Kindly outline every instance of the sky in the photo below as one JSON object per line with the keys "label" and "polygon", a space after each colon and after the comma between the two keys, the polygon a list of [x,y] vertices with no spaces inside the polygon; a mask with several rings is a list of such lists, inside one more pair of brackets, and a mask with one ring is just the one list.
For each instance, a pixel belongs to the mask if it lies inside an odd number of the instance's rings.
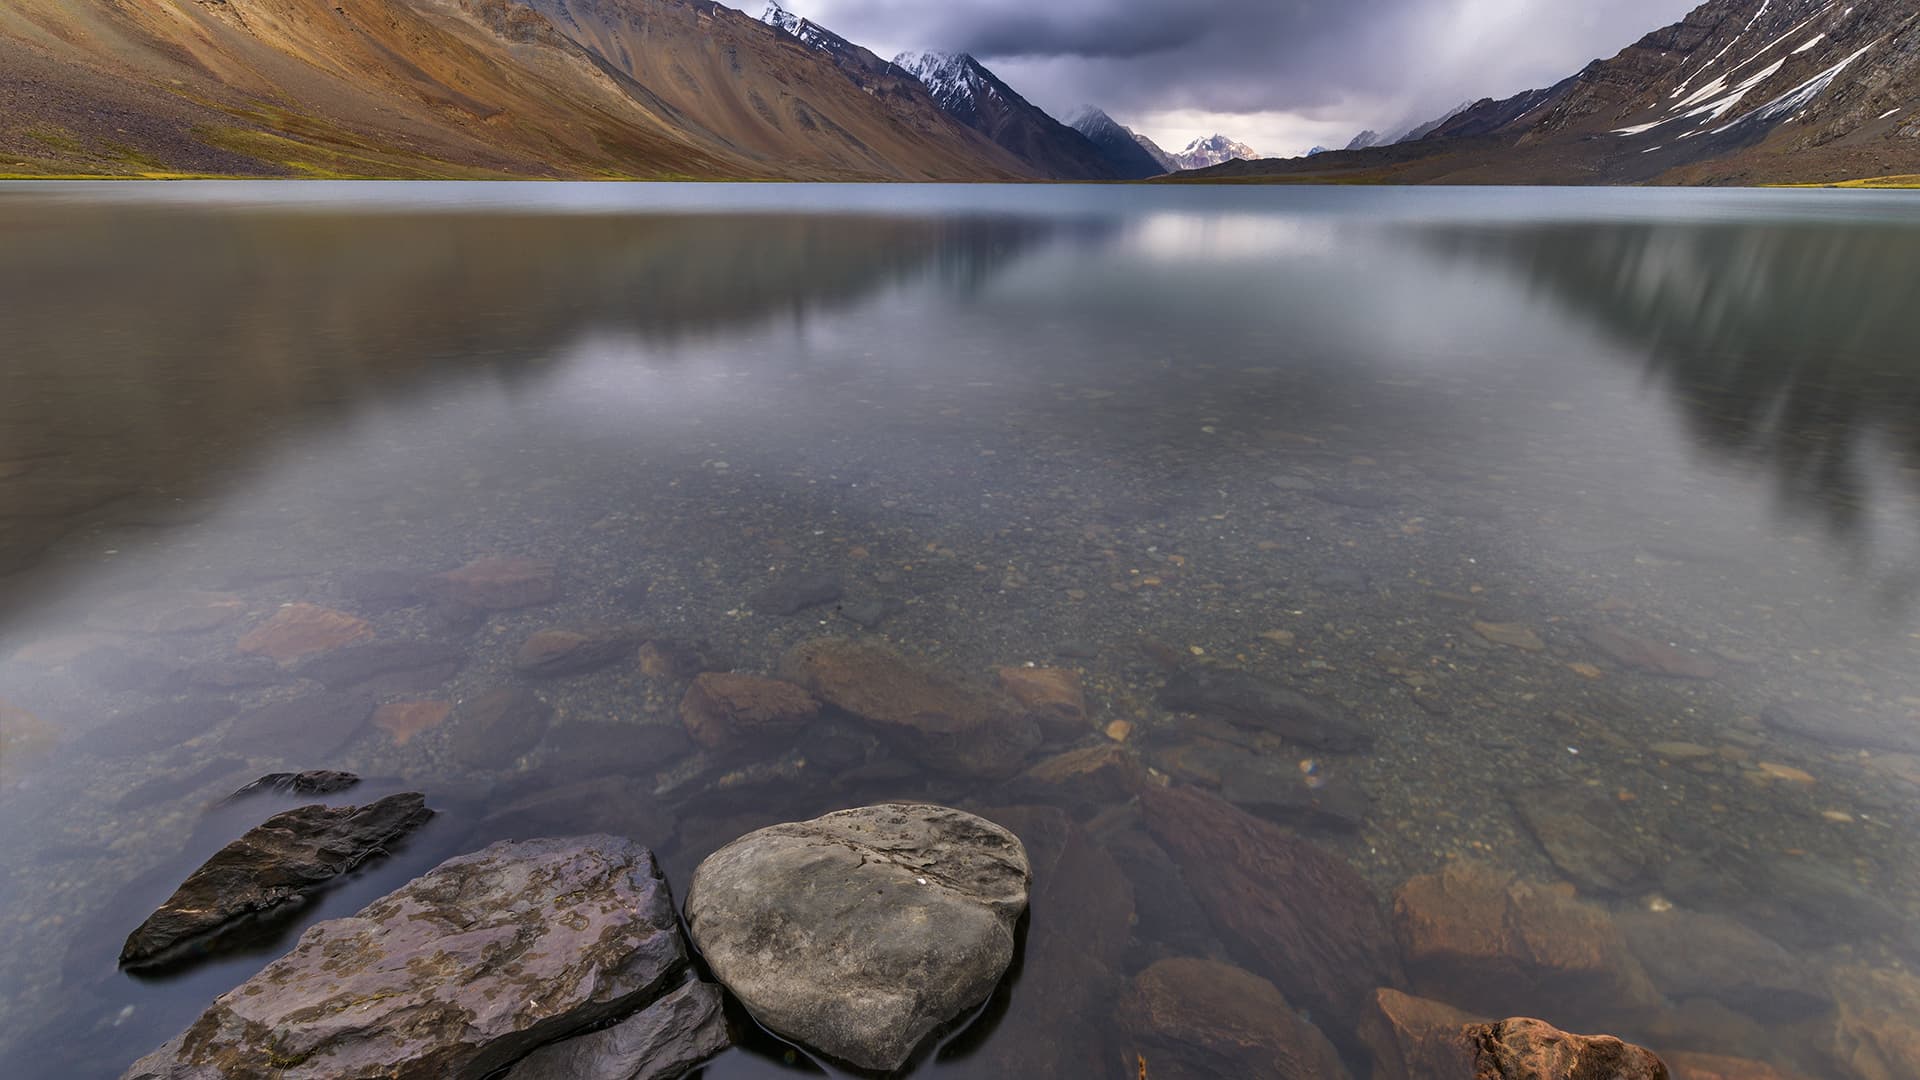
{"label": "sky", "polygon": [[[970,51],[1032,102],[1059,117],[1092,103],[1171,150],[1218,131],[1269,156],[1295,156],[1316,145],[1339,148],[1365,127],[1395,134],[1464,102],[1547,86],[1686,14],[1700,0],[782,0],[783,6],[887,57],[906,50]],[[728,0],[759,14],[763,0]]]}

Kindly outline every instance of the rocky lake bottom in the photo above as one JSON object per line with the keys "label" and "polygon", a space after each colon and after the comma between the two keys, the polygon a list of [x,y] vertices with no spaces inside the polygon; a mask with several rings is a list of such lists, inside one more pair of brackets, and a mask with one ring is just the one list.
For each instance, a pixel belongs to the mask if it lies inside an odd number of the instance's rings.
{"label": "rocky lake bottom", "polygon": [[[693,204],[475,207],[456,190],[430,185],[320,206],[246,186],[146,203],[83,186],[0,190],[0,222],[25,256],[0,273],[0,616],[0,1049],[14,1077],[118,1076],[323,921],[350,915],[444,862],[499,842],[608,833],[650,849],[677,904],[702,860],[753,830],[871,804],[940,804],[998,823],[1023,842],[1032,882],[1008,976],[913,1060],[916,1076],[1421,1076],[1422,1030],[1522,1016],[1651,1048],[1681,1077],[1889,1079],[1920,1074],[1920,545],[1920,375],[1908,354],[1920,238],[1882,204],[1813,193],[1529,193],[1496,203],[1470,193],[958,191],[860,213],[835,189],[686,195]],[[277,813],[315,804],[387,808],[326,887],[214,940],[154,948],[122,971],[129,936],[210,856]],[[734,1043],[702,1075],[758,1078],[817,1068],[727,1000]],[[232,793],[267,773],[350,772],[353,787]]]}

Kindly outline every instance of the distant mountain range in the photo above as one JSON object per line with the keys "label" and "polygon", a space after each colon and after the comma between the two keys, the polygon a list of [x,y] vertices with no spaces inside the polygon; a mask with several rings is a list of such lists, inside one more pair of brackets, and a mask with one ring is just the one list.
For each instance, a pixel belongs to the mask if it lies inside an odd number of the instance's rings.
{"label": "distant mountain range", "polygon": [[1920,178],[1920,8],[1907,0],[1709,0],[1685,18],[1549,87],[1474,103],[1392,141],[1365,131],[1344,151],[1282,161],[1236,162],[1179,177],[1184,180],[1257,182],[1638,183],[1695,184],[1821,183],[1870,178]]}
{"label": "distant mountain range", "polygon": [[1059,123],[969,54],[921,52],[886,59],[773,3],[759,19],[708,0],[0,0],[0,175],[159,175],[1111,181],[1153,178],[1250,182],[1729,183],[1838,180],[1920,172],[1920,13],[1906,0],[1710,0],[1684,19],[1550,87],[1472,103],[1389,139],[1364,131],[1344,149],[1276,162],[1218,134],[1171,154],[1092,106]]}

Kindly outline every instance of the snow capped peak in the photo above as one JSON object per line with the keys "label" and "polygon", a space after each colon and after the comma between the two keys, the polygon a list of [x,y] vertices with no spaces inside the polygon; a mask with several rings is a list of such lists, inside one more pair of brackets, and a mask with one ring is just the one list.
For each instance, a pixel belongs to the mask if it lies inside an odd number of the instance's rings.
{"label": "snow capped peak", "polygon": [[762,22],[798,36],[802,25],[806,21],[786,10],[778,0],[771,0],[761,18]]}
{"label": "snow capped peak", "polygon": [[1233,160],[1257,160],[1261,156],[1249,146],[1217,133],[1209,137],[1196,139],[1174,156],[1183,169],[1193,169],[1206,168]]}
{"label": "snow capped peak", "polygon": [[964,116],[969,103],[983,96],[1000,96],[995,89],[996,79],[966,53],[927,52],[904,52],[893,58],[893,63],[921,82],[936,101],[949,111]]}

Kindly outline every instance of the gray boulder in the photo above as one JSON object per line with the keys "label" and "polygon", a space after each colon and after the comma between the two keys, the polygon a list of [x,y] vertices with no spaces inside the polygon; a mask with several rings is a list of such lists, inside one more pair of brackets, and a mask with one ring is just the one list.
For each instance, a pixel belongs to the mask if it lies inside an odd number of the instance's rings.
{"label": "gray boulder", "polygon": [[832,813],[810,821],[777,825],[748,834],[707,857],[695,871],[685,905],[689,929],[714,975],[758,1021],[776,1033],[845,1063],[878,1072],[900,1068],[928,1036],[989,996],[1014,957],[1014,926],[1026,908],[1031,874],[1026,850],[1012,832],[978,817],[941,806],[886,804]]}
{"label": "gray boulder", "polygon": [[215,1002],[188,1030],[134,1065],[125,1080],[186,1080],[270,1076],[291,1080],[377,1076],[393,1080],[479,1080],[520,1060],[536,1048],[644,1009],[681,982],[687,961],[670,894],[651,852],[630,840],[605,835],[502,843],[451,860],[347,918],[318,923],[303,935],[293,950]]}

